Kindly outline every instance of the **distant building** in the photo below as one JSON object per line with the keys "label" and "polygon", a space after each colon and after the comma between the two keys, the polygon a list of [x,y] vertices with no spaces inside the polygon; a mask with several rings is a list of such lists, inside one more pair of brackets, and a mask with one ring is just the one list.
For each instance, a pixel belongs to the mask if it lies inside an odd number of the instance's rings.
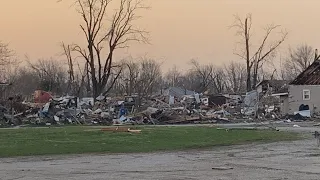
{"label": "distant building", "polygon": [[164,90],[162,93],[163,95],[168,96],[174,96],[176,98],[180,99],[185,96],[192,95],[196,94],[197,92],[189,90],[179,87],[169,87],[169,88]]}

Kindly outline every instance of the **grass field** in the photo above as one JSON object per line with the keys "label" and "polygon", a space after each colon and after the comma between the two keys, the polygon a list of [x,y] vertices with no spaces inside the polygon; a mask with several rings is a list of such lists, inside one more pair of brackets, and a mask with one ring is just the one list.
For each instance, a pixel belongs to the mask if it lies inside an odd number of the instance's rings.
{"label": "grass field", "polygon": [[51,128],[32,128],[10,129],[0,129],[0,157],[39,155],[62,154],[100,153],[121,153],[142,152],[165,151],[201,148],[224,145],[240,144],[254,142],[267,142],[287,140],[294,140],[300,137],[296,134],[285,132],[270,131],[266,130],[261,131],[255,130],[233,130],[228,132],[211,127],[147,127],[139,127],[142,131],[140,134],[121,132],[89,131],[90,127],[73,127]]}

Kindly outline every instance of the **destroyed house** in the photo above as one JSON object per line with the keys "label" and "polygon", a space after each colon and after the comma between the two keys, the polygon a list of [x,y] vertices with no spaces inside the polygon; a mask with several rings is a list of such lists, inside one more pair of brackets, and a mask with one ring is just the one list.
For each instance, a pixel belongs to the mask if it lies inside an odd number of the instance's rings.
{"label": "destroyed house", "polygon": [[304,111],[310,110],[310,115],[318,114],[320,111],[320,62],[319,60],[315,60],[312,64],[294,79],[289,85],[289,91],[288,100],[289,108],[288,113],[291,114],[295,114]]}

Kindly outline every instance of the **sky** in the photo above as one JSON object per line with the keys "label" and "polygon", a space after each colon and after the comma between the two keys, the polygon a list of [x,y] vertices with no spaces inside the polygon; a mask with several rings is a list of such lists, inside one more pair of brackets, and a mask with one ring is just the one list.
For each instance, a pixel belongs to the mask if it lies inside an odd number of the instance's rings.
{"label": "sky", "polygon": [[[320,4],[320,0],[145,0],[145,4],[149,5],[151,9],[139,13],[142,17],[136,25],[150,32],[150,44],[131,44],[130,48],[125,51],[117,51],[116,57],[120,59],[128,56],[137,57],[149,57],[160,61],[164,70],[176,65],[180,68],[187,68],[191,59],[196,59],[202,63],[211,63],[219,65],[232,61],[243,61],[233,54],[236,43],[240,40],[235,35],[235,30],[228,27],[233,24],[235,13],[244,18],[247,13],[251,13],[253,20],[253,39],[252,44],[259,44],[264,32],[262,28],[271,23],[278,24],[289,32],[288,38],[281,48],[281,54],[285,54],[289,46],[294,47],[300,44],[307,44],[316,48],[320,47],[318,41],[320,26],[318,19]],[[16,51],[17,55],[23,59],[26,54],[32,59],[56,57],[61,54],[60,42],[71,43],[82,42],[84,37],[79,27],[81,19],[72,6],[72,0],[64,0],[58,4],[56,0],[0,0],[0,41],[9,43],[11,48]]]}

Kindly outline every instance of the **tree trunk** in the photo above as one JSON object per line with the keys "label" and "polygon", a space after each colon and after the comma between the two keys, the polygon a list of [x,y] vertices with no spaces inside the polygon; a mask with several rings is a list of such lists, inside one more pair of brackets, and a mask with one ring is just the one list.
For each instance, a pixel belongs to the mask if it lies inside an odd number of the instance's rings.
{"label": "tree trunk", "polygon": [[92,95],[91,88],[91,83],[89,69],[89,64],[87,61],[86,66],[86,75],[87,81],[86,79],[87,83],[86,84],[87,88],[86,86],[87,94],[85,95],[90,96]]}
{"label": "tree trunk", "polygon": [[248,92],[252,90],[251,87],[251,71],[250,66],[248,61],[247,63],[247,81],[246,79],[247,88],[246,86],[247,92]]}
{"label": "tree trunk", "polygon": [[90,74],[91,73],[92,88],[93,92],[92,91],[93,95],[93,97],[95,100],[97,96],[98,97],[100,95],[99,92],[99,85],[97,81],[95,72],[94,63],[92,63],[91,65],[90,63],[91,70]]}
{"label": "tree trunk", "polygon": [[258,77],[258,73],[259,63],[257,59],[254,63],[253,74],[254,72],[253,77],[252,89],[255,89],[256,83],[257,85]]}
{"label": "tree trunk", "polygon": [[251,91],[252,90],[251,83],[251,74],[250,59],[249,42],[249,37],[250,39],[248,29],[248,18],[246,18],[245,21],[245,33],[246,49],[246,57],[247,73],[247,92]]}
{"label": "tree trunk", "polygon": [[257,68],[256,70],[255,68],[253,78],[252,89],[255,89],[255,87],[257,83],[258,76],[257,72]]}
{"label": "tree trunk", "polygon": [[94,47],[93,43],[92,38],[91,36],[93,35],[89,35],[89,43],[88,47],[90,60],[90,71],[92,84],[93,94],[94,102],[97,96],[98,97],[100,95],[99,92],[99,83],[97,81],[96,76],[95,63],[94,58],[93,45]]}

